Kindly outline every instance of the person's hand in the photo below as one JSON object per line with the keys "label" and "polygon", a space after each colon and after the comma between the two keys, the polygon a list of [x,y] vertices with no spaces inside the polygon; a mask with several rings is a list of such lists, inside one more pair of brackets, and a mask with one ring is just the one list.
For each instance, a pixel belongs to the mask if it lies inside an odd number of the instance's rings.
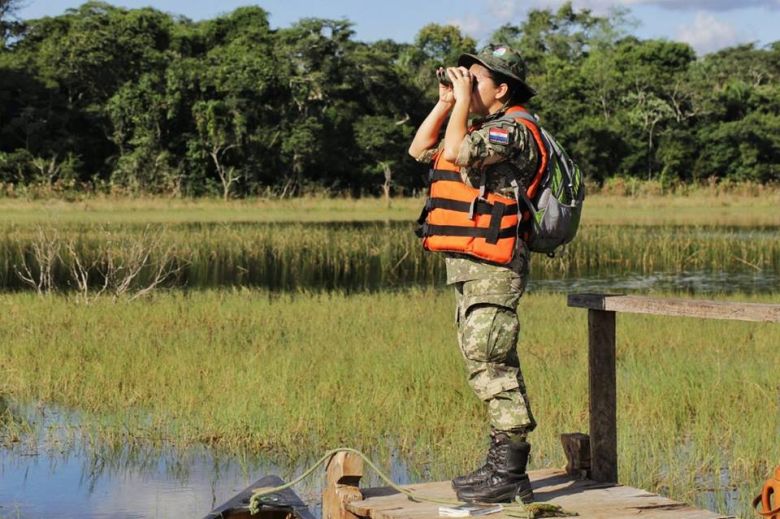
{"label": "person's hand", "polygon": [[453,85],[453,94],[456,101],[462,100],[468,102],[470,101],[472,90],[472,83],[473,79],[469,71],[464,67],[451,67],[446,69],[448,75]]}
{"label": "person's hand", "polygon": [[[453,105],[455,101],[453,92],[453,88],[451,84],[444,84],[439,81],[439,101],[448,105]],[[445,71],[441,68],[436,71],[440,70]]]}

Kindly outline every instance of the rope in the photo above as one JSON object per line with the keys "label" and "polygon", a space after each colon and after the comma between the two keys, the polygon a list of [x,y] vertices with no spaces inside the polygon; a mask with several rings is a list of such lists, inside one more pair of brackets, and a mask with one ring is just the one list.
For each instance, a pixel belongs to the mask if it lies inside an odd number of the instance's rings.
{"label": "rope", "polygon": [[[339,452],[345,452],[357,455],[390,487],[415,502],[425,502],[453,506],[464,504],[462,501],[442,499],[420,495],[398,485],[384,473],[363,453],[355,449],[343,447],[328,451],[313,465],[299,476],[288,483],[277,487],[271,487],[254,490],[250,499],[249,510],[251,515],[255,515],[260,511],[263,497],[288,489],[309,477],[317,468]],[[521,519],[534,519],[540,517],[557,517],[578,515],[565,511],[556,505],[537,503],[526,505],[519,501],[508,504],[503,504],[503,513],[510,517]]]}

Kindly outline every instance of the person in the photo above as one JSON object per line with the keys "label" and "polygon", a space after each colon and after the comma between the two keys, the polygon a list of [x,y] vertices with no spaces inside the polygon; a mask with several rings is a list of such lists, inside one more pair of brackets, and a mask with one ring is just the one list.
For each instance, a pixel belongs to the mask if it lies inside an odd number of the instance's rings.
{"label": "person", "polygon": [[[520,328],[517,312],[518,303],[525,289],[529,271],[529,252],[523,240],[517,238],[509,262],[498,263],[476,256],[468,251],[445,253],[447,284],[455,287],[458,342],[468,373],[468,382],[478,397],[486,403],[491,428],[489,448],[484,465],[470,473],[453,479],[452,484],[461,500],[484,502],[507,502],[518,498],[527,503],[533,501],[533,492],[526,471],[530,450],[527,436],[537,426],[531,411],[516,347]],[[446,75],[450,84],[440,83],[438,101],[418,129],[408,151],[419,162],[432,164],[432,170],[439,170],[448,164],[459,173],[462,182],[474,189],[481,188],[480,199],[487,193],[494,193],[521,204],[514,187],[525,189],[541,174],[543,153],[532,124],[513,117],[536,92],[525,82],[525,65],[520,55],[508,46],[489,45],[477,54],[462,54],[456,67],[446,68]],[[447,120],[443,140],[438,135]]]}

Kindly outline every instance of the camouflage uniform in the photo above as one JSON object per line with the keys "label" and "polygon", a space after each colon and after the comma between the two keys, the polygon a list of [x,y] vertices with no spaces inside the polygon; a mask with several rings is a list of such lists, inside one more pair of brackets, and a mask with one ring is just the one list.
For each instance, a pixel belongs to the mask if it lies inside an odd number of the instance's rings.
{"label": "camouflage uniform", "polygon": [[[478,397],[486,402],[491,423],[496,430],[526,433],[534,429],[536,424],[530,409],[516,347],[520,328],[517,313],[517,305],[526,285],[529,268],[529,253],[524,243],[518,239],[515,255],[509,265],[497,265],[466,255],[448,254],[446,258],[447,283],[453,285],[456,291],[456,320],[458,327],[458,340],[467,370],[469,383]],[[510,180],[517,177],[522,187],[535,175],[539,154],[531,132],[522,124],[500,120],[500,113],[478,122],[466,136],[455,162],[461,166],[461,175],[465,183],[478,188],[482,171],[486,169],[488,190],[514,198]],[[510,131],[509,143],[505,145],[489,142],[488,129],[496,126],[502,126]],[[430,163],[438,149],[427,150],[418,157],[417,161]]]}

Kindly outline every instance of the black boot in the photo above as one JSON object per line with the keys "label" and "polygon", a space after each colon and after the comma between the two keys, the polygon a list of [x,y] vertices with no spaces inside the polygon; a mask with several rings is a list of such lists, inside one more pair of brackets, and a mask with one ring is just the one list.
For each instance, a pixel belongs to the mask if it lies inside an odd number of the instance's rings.
{"label": "black boot", "polygon": [[489,454],[489,463],[492,459],[492,472],[479,482],[457,490],[457,495],[460,500],[471,502],[496,503],[513,501],[517,496],[524,503],[531,503],[533,499],[533,493],[529,479],[526,473],[526,468],[530,452],[530,444],[526,442],[524,437],[519,435],[511,435],[505,432],[496,432],[493,438],[494,443]]}
{"label": "black boot", "polygon": [[490,444],[486,458],[485,464],[471,472],[465,475],[456,477],[452,480],[452,487],[457,491],[480,483],[486,479],[489,475],[493,473],[493,461],[495,457],[495,452],[497,445],[495,438],[497,432],[493,429],[490,434]]}

